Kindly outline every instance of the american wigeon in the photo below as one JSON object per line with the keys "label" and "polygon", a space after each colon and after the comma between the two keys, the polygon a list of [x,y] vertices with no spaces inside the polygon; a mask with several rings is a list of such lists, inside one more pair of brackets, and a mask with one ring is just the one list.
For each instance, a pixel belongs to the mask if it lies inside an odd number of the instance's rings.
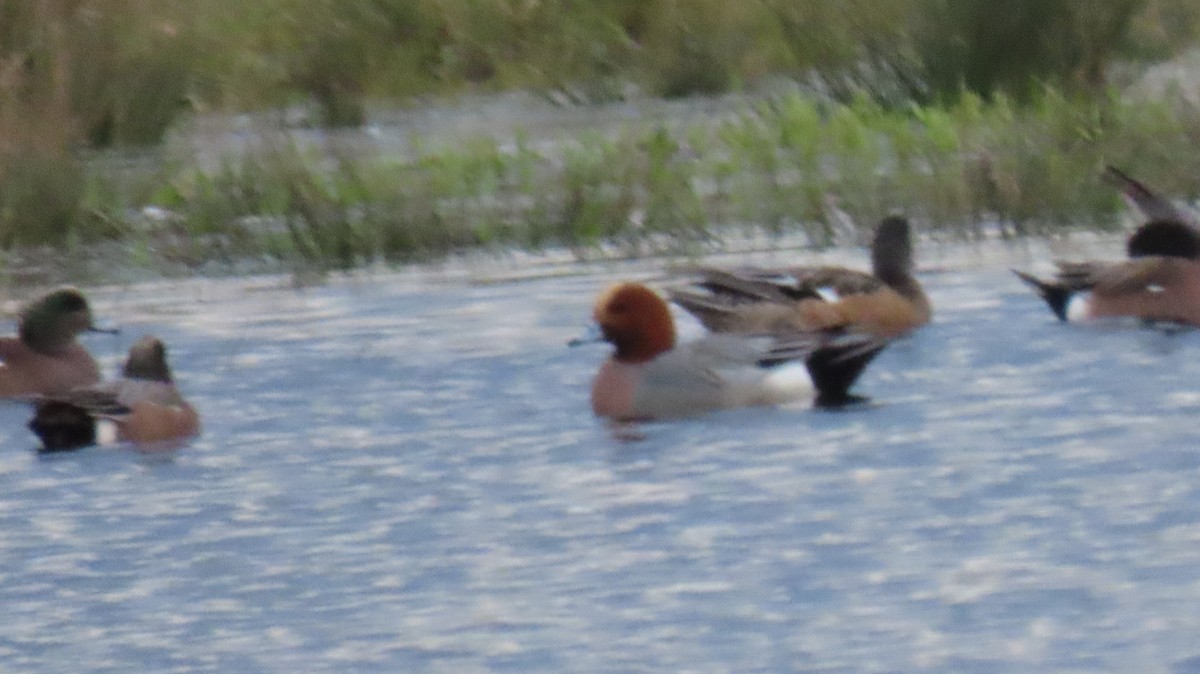
{"label": "american wigeon", "polygon": [[1085,322],[1099,319],[1124,317],[1156,322],[1168,322],[1200,326],[1200,233],[1186,224],[1176,221],[1151,221],[1139,227],[1127,241],[1128,260],[1111,262],[1094,261],[1074,262],[1055,262],[1058,270],[1054,280],[1043,280],[1024,272],[1013,270],[1021,279],[1034,288],[1060,320],[1070,322]]}
{"label": "american wigeon", "polygon": [[[656,419],[685,416],[722,408],[777,404],[813,397],[818,405],[837,405],[857,399],[847,392],[869,362],[883,347],[887,341],[862,334],[784,330],[758,336],[709,334],[693,341],[678,344],[673,319],[665,300],[644,285],[628,282],[615,284],[599,296],[594,309],[594,318],[602,339],[616,347],[611,357],[602,365],[593,382],[591,400],[595,415],[618,420]],[[773,366],[803,359],[810,372],[812,387],[773,376]]]}
{"label": "american wigeon", "polygon": [[63,393],[77,387],[91,385],[100,381],[100,371],[96,362],[84,347],[75,340],[84,331],[113,332],[96,328],[88,302],[77,289],[61,287],[26,305],[19,314],[18,336],[0,338],[0,398],[10,398]]}
{"label": "american wigeon", "polygon": [[34,417],[28,426],[42,440],[45,451],[58,451],[78,448],[96,443],[96,420],[110,420],[116,425],[116,440],[131,442],[139,446],[156,446],[188,438],[200,432],[199,414],[182,396],[174,384],[163,342],[151,336],[145,336],[131,347],[121,378],[108,383],[75,390],[38,401]]}
{"label": "american wigeon", "polygon": [[904,335],[929,322],[932,311],[928,297],[914,274],[913,250],[909,222],[901,216],[889,216],[878,225],[872,244],[872,274],[840,267],[744,268],[730,269],[702,268],[695,271],[695,278],[689,285],[668,290],[671,300],[692,314],[713,332],[755,333],[784,330],[805,331],[838,328],[850,328],[888,339]]}

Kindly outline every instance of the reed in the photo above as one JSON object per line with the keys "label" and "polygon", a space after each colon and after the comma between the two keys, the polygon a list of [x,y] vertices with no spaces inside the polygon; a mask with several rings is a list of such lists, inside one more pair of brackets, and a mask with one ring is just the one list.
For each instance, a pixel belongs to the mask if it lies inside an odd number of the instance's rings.
{"label": "reed", "polygon": [[[264,137],[261,146],[214,172],[186,165],[167,179],[172,188],[158,191],[156,205],[175,212],[188,247],[176,257],[199,260],[258,256],[285,262],[341,269],[370,263],[426,260],[465,250],[568,248],[581,257],[600,255],[687,254],[720,248],[724,234],[746,232],[778,236],[799,234],[817,248],[848,234],[861,241],[877,218],[895,209],[905,212],[937,237],[982,237],[981,223],[997,222],[1006,235],[1055,235],[1079,228],[1112,228],[1123,209],[1116,193],[1096,179],[1105,163],[1118,163],[1183,197],[1195,194],[1198,186],[1178,176],[1173,167],[1196,160],[1181,156],[1200,133],[1200,112],[1180,102],[1151,104],[1077,98],[1047,88],[1032,105],[1019,106],[1003,96],[989,102],[968,93],[952,104],[886,108],[864,97],[845,105],[820,103],[796,93],[749,107],[717,125],[631,126],[615,136],[586,131],[539,152],[520,139],[503,147],[491,138],[468,139],[447,150],[417,145],[413,155],[403,158],[297,149],[284,134]],[[842,212],[851,216],[860,231],[843,232]],[[1159,161],[1133,160],[1149,151]]]}
{"label": "reed", "polygon": [[[1009,234],[1052,234],[1081,223],[1111,227],[1120,203],[1093,178],[1104,162],[1117,162],[1174,194],[1196,197],[1200,157],[1182,150],[1200,142],[1200,112],[1182,101],[1131,104],[1111,95],[1102,76],[1114,58],[1168,56],[1200,37],[1200,8],[1189,0],[1117,0],[1091,12],[1068,0],[985,2],[827,0],[733,3],[716,0],[594,0],[590,2],[263,0],[259,2],[160,0],[0,1],[0,249],[47,245],[65,247],[119,238],[187,265],[249,257],[340,267],[424,258],[466,249],[567,246],[581,255],[689,252],[720,245],[720,233],[739,229],[778,235],[802,232],[815,247],[835,241],[845,211],[864,228],[887,211],[900,208],[944,236],[979,236],[978,222],[997,220]],[[399,158],[296,148],[279,129],[265,132],[254,151],[226,159],[218,169],[182,161],[129,185],[88,159],[96,149],[154,146],[186,116],[211,110],[299,109],[300,124],[353,127],[366,120],[373,105],[396,105],[423,96],[521,88],[555,92],[572,101],[610,100],[627,96],[680,96],[751,88],[782,77],[799,85],[716,126],[632,126],[616,136],[563,137],[552,152],[480,138]],[[966,39],[1000,7],[1023,39]],[[1015,43],[1034,45],[1027,58],[993,58],[995,50]],[[168,209],[164,219],[143,216],[146,204]]]}
{"label": "reed", "polygon": [[1091,5],[1073,0],[1015,0],[1011,2],[923,0],[765,0],[747,4],[710,0],[594,0],[590,2],[516,2],[512,0],[261,0],[252,4],[230,0],[41,0],[0,3],[0,94],[19,103],[24,114],[35,116],[51,106],[66,115],[72,143],[94,147],[156,143],[182,115],[212,109],[251,110],[293,105],[310,110],[310,123],[331,126],[361,125],[372,101],[395,103],[417,96],[520,88],[560,92],[570,100],[609,100],[630,95],[673,97],[744,89],[773,78],[790,77],[843,104],[862,94],[891,105],[956,97],[964,89],[986,97],[1002,92],[1025,102],[1046,82],[1066,91],[1103,90],[1108,65],[1119,58],[1165,58],[1200,39],[1200,8],[1190,0],[1119,0]]}

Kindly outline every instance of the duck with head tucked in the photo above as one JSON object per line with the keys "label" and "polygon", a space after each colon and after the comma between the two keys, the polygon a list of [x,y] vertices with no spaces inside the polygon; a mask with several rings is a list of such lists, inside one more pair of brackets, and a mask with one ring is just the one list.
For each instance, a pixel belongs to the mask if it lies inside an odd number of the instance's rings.
{"label": "duck with head tucked", "polygon": [[145,336],[131,347],[120,379],[100,385],[78,389],[62,395],[50,396],[38,401],[34,417],[28,425],[41,440],[45,451],[62,451],[95,444],[97,420],[109,420],[116,426],[116,440],[131,442],[140,447],[155,447],[187,439],[200,432],[199,414],[182,396],[175,385],[168,363],[165,345],[155,337]]}
{"label": "duck with head tucked", "polygon": [[89,304],[81,292],[73,288],[61,288],[47,294],[25,306],[20,313],[17,337],[0,337],[0,398],[12,398],[63,393],[77,387],[91,385],[100,381],[100,370],[95,360],[75,338],[83,332],[115,332],[96,328]]}
{"label": "duck with head tucked", "polygon": [[[664,299],[640,283],[623,282],[613,285],[601,294],[595,305],[594,316],[600,339],[611,343],[615,350],[596,375],[590,392],[593,411],[598,416],[616,420],[639,420],[681,417],[717,409],[784,403],[813,396],[819,405],[837,405],[858,400],[848,391],[869,362],[887,342],[866,334],[841,331],[779,331],[754,335],[710,334],[693,341],[678,343],[672,315]],[[801,386],[772,377],[774,366],[803,359],[810,371],[813,387]]]}
{"label": "duck with head tucked", "polygon": [[1148,220],[1134,231],[1126,241],[1127,260],[1121,261],[1056,261],[1057,273],[1053,279],[1043,280],[1023,271],[1013,270],[1015,274],[1036,291],[1059,319],[1065,322],[1091,322],[1104,319],[1133,318],[1148,322],[1161,322],[1200,326],[1200,230],[1195,216],[1113,166],[1107,166],[1102,178],[1116,187]]}
{"label": "duck with head tucked", "polygon": [[1137,229],[1127,242],[1127,261],[1106,261],[1056,262],[1057,274],[1052,280],[1044,280],[1014,269],[1015,274],[1034,289],[1061,321],[1085,323],[1104,319],[1133,318],[1149,322],[1163,322],[1200,326],[1200,233],[1186,224],[1172,220],[1150,221]]}

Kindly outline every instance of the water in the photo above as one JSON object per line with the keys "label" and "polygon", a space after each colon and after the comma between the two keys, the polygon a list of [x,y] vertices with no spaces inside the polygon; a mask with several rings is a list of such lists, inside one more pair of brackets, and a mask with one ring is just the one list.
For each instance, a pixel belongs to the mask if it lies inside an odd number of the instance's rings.
{"label": "water", "polygon": [[122,336],[88,341],[111,372],[126,347],[145,331],[165,338],[180,385],[204,415],[204,435],[172,454],[143,454],[121,446],[39,457],[21,405],[0,405],[0,670],[18,672],[884,672],[1200,672],[1200,428],[1200,333],[1062,326],[1000,263],[957,265],[930,265],[923,278],[938,311],[934,324],[881,354],[858,387],[875,402],[847,412],[816,412],[800,406],[729,411],[617,433],[589,416],[587,386],[606,349],[563,347],[584,326],[594,294],[615,277],[644,276],[653,266],[619,266],[574,276],[469,282],[471,274],[374,274],[298,290],[270,278],[88,289],[99,312],[125,326]]}

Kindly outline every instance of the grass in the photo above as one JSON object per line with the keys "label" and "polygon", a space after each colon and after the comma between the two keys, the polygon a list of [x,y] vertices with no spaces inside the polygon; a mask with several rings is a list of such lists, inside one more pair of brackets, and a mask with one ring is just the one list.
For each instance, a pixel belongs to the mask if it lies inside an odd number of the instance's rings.
{"label": "grass", "polygon": [[844,104],[862,92],[894,104],[952,98],[965,88],[986,97],[1002,92],[1025,100],[1044,81],[1072,91],[1102,89],[1107,65],[1120,58],[1165,59],[1200,40],[1200,7],[1192,0],[1113,0],[1101,4],[1072,0],[957,0],[804,0],[762,0],[734,3],[717,0],[564,0],[553,2],[514,0],[265,0],[249,3],[226,0],[41,0],[0,3],[0,106],[25,117],[60,116],[69,144],[98,148],[156,143],[180,116],[194,111],[305,108],[312,123],[325,126],[360,126],[370,102],[518,89],[559,92],[570,100],[605,101],[631,96],[674,97],[742,90],[776,77],[805,82]]}
{"label": "grass", "polygon": [[[1085,6],[1073,0],[1015,0],[1002,6],[986,0],[821,0],[732,3],[721,0],[469,0],[267,0],[242,4],[225,0],[41,0],[0,3],[0,250],[92,248],[100,241],[127,241],[143,259],[163,258],[188,270],[249,259],[335,268],[437,257],[461,250],[566,247],[580,254],[690,253],[719,245],[723,232],[749,230],[775,236],[801,231],[817,246],[829,244],[840,227],[835,202],[865,228],[890,209],[904,210],[940,236],[978,236],[977,222],[997,220],[1011,233],[1054,233],[1081,223],[1110,227],[1119,204],[1093,177],[1105,162],[1118,163],[1176,195],[1195,196],[1200,128],[1195,108],[1172,102],[1133,105],[1104,94],[1105,66],[1118,58],[1166,58],[1200,38],[1200,6],[1192,0],[1122,0]],[[532,90],[583,102],[743,91],[782,78],[802,92],[753,104],[719,124],[633,125],[618,134],[587,133],[560,139],[554,148],[468,137],[449,149],[420,146],[406,156],[351,155],[335,149],[300,147],[281,129],[263,131],[248,152],[227,156],[215,169],[184,157],[148,174],[117,172],[95,152],[157,146],[179,120],[209,112],[285,110],[294,125],[359,127],[372,104],[388,106],[461,93]],[[142,212],[147,204],[167,210],[167,217]]]}
{"label": "grass", "polygon": [[[418,143],[403,157],[299,147],[286,132],[265,133],[245,153],[227,158],[215,170],[184,161],[124,186],[112,184],[103,170],[89,172],[71,155],[21,165],[25,173],[6,178],[29,189],[8,191],[0,207],[0,225],[26,201],[78,207],[64,217],[76,224],[53,241],[13,238],[15,243],[86,247],[105,240],[127,241],[140,257],[166,260],[184,270],[211,269],[215,263],[234,269],[249,259],[283,268],[340,269],[434,259],[462,251],[565,248],[582,258],[655,254],[688,255],[720,248],[724,235],[804,236],[815,248],[830,244],[839,227],[835,204],[866,230],[889,211],[903,211],[935,238],[968,239],[985,235],[980,223],[998,223],[1007,235],[1058,235],[1077,228],[1114,228],[1123,208],[1116,192],[1097,180],[1105,163],[1120,165],[1170,194],[1194,199],[1200,191],[1200,159],[1185,150],[1200,141],[1200,110],[1181,102],[1140,103],[1073,98],[1048,88],[1033,105],[1019,106],[1001,96],[990,102],[968,94],[952,104],[887,108],[865,97],[839,105],[794,93],[750,104],[717,122],[631,125],[612,135],[589,130],[538,150],[520,134],[511,144],[484,137],[465,139],[446,149]],[[169,216],[148,219],[137,210],[149,203]]]}

